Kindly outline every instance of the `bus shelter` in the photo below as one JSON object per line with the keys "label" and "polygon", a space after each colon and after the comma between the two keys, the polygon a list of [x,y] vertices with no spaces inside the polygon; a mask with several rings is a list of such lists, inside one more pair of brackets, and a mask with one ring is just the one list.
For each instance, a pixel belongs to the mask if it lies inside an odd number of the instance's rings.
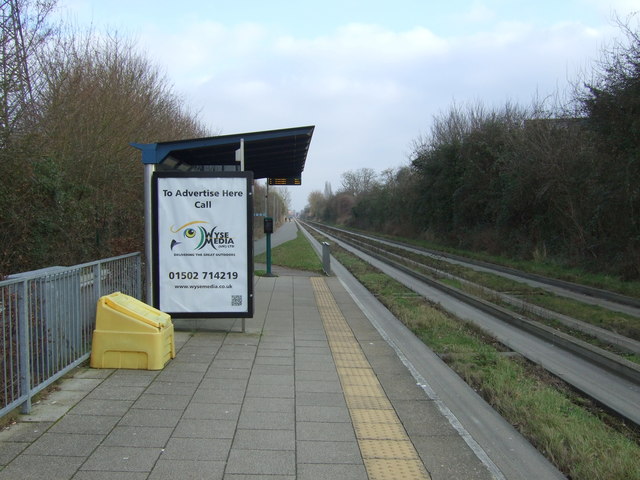
{"label": "bus shelter", "polygon": [[267,185],[300,185],[314,126],[300,127],[184,140],[131,145],[141,151],[144,168],[146,276],[147,284],[147,303],[176,317],[193,318],[227,317],[248,318],[253,317],[253,179],[268,178]]}

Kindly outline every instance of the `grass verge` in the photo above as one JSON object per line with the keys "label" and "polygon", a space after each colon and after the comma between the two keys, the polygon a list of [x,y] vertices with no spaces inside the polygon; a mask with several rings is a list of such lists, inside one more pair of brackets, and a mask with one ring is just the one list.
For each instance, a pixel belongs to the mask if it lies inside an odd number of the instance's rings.
{"label": "grass verge", "polygon": [[[321,274],[323,274],[322,265],[317,255],[308,241],[300,231],[298,230],[296,239],[272,248],[272,264],[292,269],[315,272]],[[262,253],[254,257],[254,261],[258,263],[266,263],[266,253]],[[261,270],[256,270],[256,276],[267,272]]]}

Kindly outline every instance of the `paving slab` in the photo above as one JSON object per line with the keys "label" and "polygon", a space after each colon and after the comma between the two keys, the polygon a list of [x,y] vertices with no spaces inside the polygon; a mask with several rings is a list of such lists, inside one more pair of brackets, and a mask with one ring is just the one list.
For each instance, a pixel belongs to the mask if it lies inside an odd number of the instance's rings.
{"label": "paving slab", "polygon": [[163,459],[178,460],[210,460],[223,461],[227,459],[232,441],[231,439],[208,438],[185,438],[171,437],[168,442],[163,452]]}
{"label": "paving slab", "polygon": [[127,413],[134,403],[132,400],[117,400],[95,399],[83,399],[69,411],[69,415],[92,415],[121,416]]}
{"label": "paving slab", "polygon": [[337,479],[346,480],[368,480],[369,478],[363,464],[356,465],[352,464],[343,464],[339,465],[333,464],[299,464],[297,472],[297,480],[333,480]]}
{"label": "paving slab", "polygon": [[296,455],[294,451],[288,450],[279,451],[269,450],[255,450],[235,449],[232,450],[227,463],[226,472],[232,474],[265,475],[295,475],[296,471]]}
{"label": "paving slab", "polygon": [[299,441],[325,441],[348,442],[352,442],[356,440],[355,434],[353,426],[350,422],[310,422],[298,421],[296,425],[297,430],[296,437]]}
{"label": "paving slab", "polygon": [[143,427],[175,427],[183,416],[184,412],[181,410],[166,410],[161,412],[161,414],[154,410],[138,409],[131,409],[124,415],[118,423],[120,425],[129,425]]}
{"label": "paving slab", "polygon": [[0,472],[0,479],[5,480],[40,480],[44,478],[51,479],[62,480],[71,479],[84,460],[80,457],[57,456],[45,455],[42,456],[22,454],[18,456]]}
{"label": "paving slab", "polygon": [[257,428],[245,429],[239,428],[235,435],[233,447],[242,450],[287,450],[296,451],[296,435],[295,431],[291,429],[287,430],[270,429],[266,430],[262,430]]}
{"label": "paving slab", "polygon": [[9,463],[26,449],[32,445],[30,443],[22,442],[4,442],[0,441],[0,466],[6,465]]}
{"label": "paving slab", "polygon": [[72,478],[72,480],[146,480],[149,475],[145,472],[113,472],[91,471],[78,471]]}
{"label": "paving slab", "polygon": [[295,430],[296,415],[291,412],[272,412],[250,411],[243,411],[239,419],[238,428],[251,429],[274,430]]}
{"label": "paving slab", "polygon": [[86,396],[86,398],[91,399],[114,400],[137,400],[145,390],[145,387],[133,386],[115,386],[108,384],[106,385],[101,385]]}
{"label": "paving slab", "polygon": [[363,461],[357,440],[347,441],[323,440],[303,440],[296,443],[297,457],[297,462],[304,464],[322,464],[326,465],[345,464],[352,464],[361,465]]}
{"label": "paving slab", "polygon": [[246,397],[243,403],[242,410],[244,412],[282,412],[286,413],[288,412],[293,413],[295,410],[295,398],[272,398],[250,397]]}
{"label": "paving slab", "polygon": [[224,477],[224,473],[226,462],[222,461],[196,460],[174,460],[160,459],[156,464],[148,479],[151,480],[201,480],[205,479],[210,480],[222,480]]}
{"label": "paving slab", "polygon": [[98,434],[71,434],[53,433],[47,432],[27,448],[24,452],[26,455],[39,456],[47,455],[52,456],[86,457],[91,454],[96,447],[101,443],[103,436]]}
{"label": "paving slab", "polygon": [[245,389],[231,389],[209,388],[201,388],[203,387],[197,389],[193,396],[191,397],[190,402],[195,403],[205,403],[242,404],[245,397]]}
{"label": "paving slab", "polygon": [[108,446],[102,445],[96,449],[82,465],[81,470],[112,472],[150,472],[161,454],[163,449],[157,447],[153,448],[145,447],[134,448],[117,446]]}
{"label": "paving slab", "polygon": [[5,444],[12,442],[23,442],[28,444],[33,442],[45,433],[50,428],[54,425],[54,422],[27,422],[21,418],[19,422],[14,423],[0,432],[0,442],[5,442]]}
{"label": "paving slab", "polygon": [[107,435],[123,417],[117,416],[93,415],[66,415],[49,428],[48,432],[68,434],[91,435]]}
{"label": "paving slab", "polygon": [[116,426],[102,442],[102,444],[108,446],[143,447],[158,447],[163,448],[167,443],[174,429],[170,427],[150,427],[128,426]]}
{"label": "paving slab", "polygon": [[218,420],[190,419],[184,418],[180,420],[171,434],[173,438],[200,438],[223,439],[233,439],[236,434],[237,424],[236,420]]}

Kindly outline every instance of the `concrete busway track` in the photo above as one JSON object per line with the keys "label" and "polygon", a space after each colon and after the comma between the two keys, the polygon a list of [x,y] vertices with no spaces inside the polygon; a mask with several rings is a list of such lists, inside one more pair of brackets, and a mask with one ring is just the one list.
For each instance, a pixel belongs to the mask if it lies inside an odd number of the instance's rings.
{"label": "concrete busway track", "polygon": [[[494,298],[512,306],[516,307],[517,311],[529,312],[539,317],[555,321],[576,331],[580,331],[601,341],[606,344],[614,346],[628,353],[640,354],[640,342],[581,320],[570,317],[525,301],[521,298],[493,290],[455,275],[419,262],[415,260],[410,260],[401,255],[385,251],[386,242],[379,247],[360,241],[344,240],[357,248],[361,247],[364,251],[381,260],[386,261],[419,279],[443,289],[468,301],[468,294],[459,292],[455,289],[444,285],[401,264],[408,262],[434,274],[434,279],[447,278],[483,292],[490,298]],[[640,382],[640,366],[629,362],[619,356],[580,341],[580,348],[595,351],[596,355],[605,358],[605,364],[609,364],[611,368],[626,372],[631,378],[635,378]],[[508,321],[523,323],[531,323],[522,317],[511,312],[505,312],[501,309],[497,309],[490,304],[486,304],[486,308],[503,317]],[[535,322],[531,324],[532,330],[549,329],[540,323]],[[554,331],[553,338],[560,339],[567,336]],[[393,261],[394,258],[399,260],[400,265]],[[570,336],[569,343],[574,341]],[[483,303],[482,299],[475,303]],[[357,238],[365,238],[358,235]]]}
{"label": "concrete busway track", "polygon": [[[499,319],[493,308],[483,308],[489,304],[462,294],[454,297],[442,290],[443,286],[435,286],[437,282],[426,283],[415,276],[361,251],[354,247],[334,237],[329,236],[333,241],[352,252],[417,293],[439,304],[445,309],[460,318],[474,323],[505,345],[526,358],[541,366],[607,408],[636,425],[640,425],[640,385],[637,381],[639,368],[635,365],[629,366],[631,375],[623,375],[610,364],[604,362],[594,363],[594,359],[598,358],[591,349],[583,350],[579,342],[573,341],[567,336],[546,328],[538,328],[535,334],[531,333],[531,327],[523,331],[522,326],[533,327],[532,322],[515,321],[511,323],[504,322],[505,310]],[[518,320],[518,315],[513,315],[513,319]],[[443,287],[449,292],[454,289]]]}
{"label": "concrete busway track", "polygon": [[608,309],[640,318],[640,299],[592,287],[521,271],[511,268],[467,258],[456,255],[414,246],[405,243],[392,241],[370,235],[366,235],[328,226],[322,224],[323,228],[345,233],[367,239],[372,239],[377,242],[423,255],[483,272],[493,273],[531,286],[549,291],[555,294],[593,305],[601,306]]}
{"label": "concrete busway track", "polygon": [[[582,356],[593,363],[611,371],[616,375],[625,378],[640,386],[640,366],[616,354],[590,344],[575,337],[513,312],[499,307],[495,304],[477,297],[422,274],[406,266],[402,256],[354,239],[369,238],[358,234],[344,238],[346,232],[340,229],[342,241],[361,251],[438,289],[451,296],[530,333],[573,353]],[[634,340],[576,319],[550,311],[468,281],[445,272],[411,260],[411,262],[433,272],[436,278],[445,277],[473,286],[483,291],[492,298],[496,298],[543,317],[553,319],[573,329],[580,331],[631,353],[640,354],[640,343]],[[620,410],[619,415],[625,416],[625,412]]]}
{"label": "concrete busway track", "polygon": [[[496,480],[561,479],[566,478],[524,438],[454,372],[445,363],[398,320],[335,259],[331,257],[331,268],[379,332],[396,351],[428,398],[434,401],[460,435],[491,472]],[[298,225],[317,251],[321,256],[321,246],[302,225]],[[418,283],[403,273],[406,282]],[[463,305],[458,306],[470,313],[470,308]]]}

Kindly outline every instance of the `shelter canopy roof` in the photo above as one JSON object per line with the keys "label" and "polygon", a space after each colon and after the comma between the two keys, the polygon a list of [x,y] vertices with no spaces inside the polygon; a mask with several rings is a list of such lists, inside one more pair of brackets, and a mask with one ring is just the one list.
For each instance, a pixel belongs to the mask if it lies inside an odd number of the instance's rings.
{"label": "shelter canopy roof", "polygon": [[240,148],[241,140],[244,141],[245,170],[253,172],[254,178],[300,177],[305,165],[307,154],[315,126],[306,126],[285,129],[235,134],[185,140],[144,144],[134,143],[130,145],[142,150],[142,163],[147,164],[156,164],[169,169],[205,171],[227,166],[237,166],[236,151]]}

